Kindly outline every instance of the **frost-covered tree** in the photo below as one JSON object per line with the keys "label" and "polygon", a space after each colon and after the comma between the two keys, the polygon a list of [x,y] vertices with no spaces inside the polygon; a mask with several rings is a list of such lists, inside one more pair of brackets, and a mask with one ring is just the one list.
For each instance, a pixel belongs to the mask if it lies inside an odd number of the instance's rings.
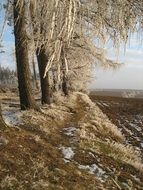
{"label": "frost-covered tree", "polygon": [[[21,8],[22,2],[24,2],[27,7],[28,17],[25,18],[20,8],[18,11],[20,19],[23,16],[28,29],[27,36],[24,41],[25,42],[33,44],[32,48],[27,47],[29,52],[35,52],[40,59],[38,61],[40,65],[39,69],[41,74],[40,74],[43,97],[49,101],[50,93],[49,88],[63,91],[66,96],[69,92],[69,90],[80,90],[84,89],[89,78],[92,64],[94,63],[98,63],[104,66],[116,64],[106,58],[104,50],[98,47],[96,43],[97,39],[104,43],[110,38],[117,47],[122,41],[126,42],[132,32],[137,31],[142,27],[143,13],[143,0],[74,0],[28,0],[16,1]],[[44,80],[47,82],[42,86]]]}
{"label": "frost-covered tree", "polygon": [[[33,13],[33,26],[35,30],[34,38],[36,42],[36,47],[43,49],[48,55],[47,65],[45,71],[44,78],[50,70],[54,70],[56,78],[57,83],[59,83],[63,90],[65,94],[67,94],[68,82],[73,85],[80,80],[80,84],[85,84],[88,76],[90,75],[90,67],[93,62],[100,63],[105,66],[108,65],[114,65],[114,63],[106,59],[103,49],[98,49],[94,39],[98,39],[105,43],[110,38],[116,46],[122,41],[126,42],[131,32],[137,31],[142,24],[143,12],[143,4],[142,0],[116,0],[118,1],[110,0],[63,0],[54,0],[50,1],[46,0],[36,0],[38,1],[31,0],[32,9]],[[42,21],[42,28],[40,27]]]}

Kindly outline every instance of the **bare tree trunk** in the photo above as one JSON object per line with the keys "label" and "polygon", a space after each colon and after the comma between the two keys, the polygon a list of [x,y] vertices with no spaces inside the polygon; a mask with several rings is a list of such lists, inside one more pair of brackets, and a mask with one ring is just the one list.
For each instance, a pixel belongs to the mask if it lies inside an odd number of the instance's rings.
{"label": "bare tree trunk", "polygon": [[[45,51],[44,49],[40,49],[40,51],[37,47],[36,54],[38,63],[39,71],[40,78],[41,90],[42,95],[41,99],[41,103],[44,104],[50,104],[51,102],[50,100],[51,92],[49,79],[49,75],[48,72],[45,78],[44,77],[45,70],[48,60],[48,56]],[[33,12],[34,8],[32,3],[30,3],[30,9],[31,19],[33,23],[34,21],[34,14]],[[37,30],[38,29],[33,28],[33,33],[35,34]],[[42,26],[40,26],[40,30],[42,30]],[[42,15],[42,12],[41,13]]]}
{"label": "bare tree trunk", "polygon": [[33,71],[34,81],[37,91],[39,89],[37,77],[35,65],[34,56],[34,54],[32,59]]}
{"label": "bare tree trunk", "polygon": [[67,80],[66,75],[64,69],[63,71],[63,75],[62,88],[63,93],[64,91],[65,96],[67,96],[69,94],[67,84]]}
{"label": "bare tree trunk", "polygon": [[0,103],[0,130],[2,130],[6,128],[7,126],[4,121],[2,115],[1,104],[1,100]]}
{"label": "bare tree trunk", "polygon": [[56,85],[57,85],[55,73],[56,72],[52,71],[53,84],[52,88],[53,92],[56,92],[57,90]]}
{"label": "bare tree trunk", "polygon": [[62,72],[63,76],[62,81],[62,90],[66,97],[69,93],[68,88],[67,82],[68,84],[66,73],[65,63],[64,56],[64,52],[63,47],[61,52],[62,56],[61,58],[62,64]]}
{"label": "bare tree trunk", "polygon": [[49,79],[49,75],[48,72],[45,78],[44,77],[45,69],[48,61],[48,57],[44,50],[41,49],[40,52],[37,53],[37,57],[39,69],[40,79],[41,87],[41,91],[42,95],[41,100],[42,104],[50,104],[51,102],[50,100],[51,92]]}
{"label": "bare tree trunk", "polygon": [[18,2],[18,0],[14,0],[14,31],[15,39],[16,57],[17,66],[18,84],[20,100],[20,105],[22,110],[31,109],[37,109],[37,107],[36,103],[32,94],[32,89],[30,75],[29,61],[28,52],[27,38],[26,25],[25,10],[25,6],[23,3],[22,6],[23,6],[21,10],[20,3],[21,1]]}

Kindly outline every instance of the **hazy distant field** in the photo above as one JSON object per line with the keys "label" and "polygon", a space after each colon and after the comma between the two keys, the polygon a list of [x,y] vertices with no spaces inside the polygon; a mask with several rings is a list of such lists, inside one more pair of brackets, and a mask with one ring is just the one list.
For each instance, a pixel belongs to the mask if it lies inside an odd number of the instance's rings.
{"label": "hazy distant field", "polygon": [[132,90],[124,89],[126,90],[122,89],[117,89],[119,90],[113,89],[94,89],[96,90],[92,90],[91,95],[102,96],[106,96],[117,97],[132,98],[141,98],[142,100],[143,96],[143,90]]}

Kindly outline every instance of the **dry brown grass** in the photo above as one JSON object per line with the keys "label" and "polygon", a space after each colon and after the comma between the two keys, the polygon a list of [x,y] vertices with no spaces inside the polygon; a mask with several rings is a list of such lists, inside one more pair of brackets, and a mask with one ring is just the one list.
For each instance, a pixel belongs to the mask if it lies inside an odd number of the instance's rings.
{"label": "dry brown grass", "polygon": [[100,154],[107,155],[112,158],[119,161],[124,163],[124,162],[131,165],[135,168],[141,172],[143,172],[143,164],[141,160],[139,152],[136,151],[132,145],[127,145],[123,142],[125,142],[125,138],[118,127],[111,123],[111,122],[108,118],[99,108],[96,104],[93,104],[87,95],[81,94],[82,98],[81,99],[81,103],[86,105],[85,108],[86,113],[82,119],[78,122],[80,130],[77,132],[79,136],[80,144],[81,147],[87,149],[91,149],[91,150],[99,153]]}
{"label": "dry brown grass", "polygon": [[[7,138],[9,142],[2,150],[0,153],[0,170],[1,184],[0,188],[4,190],[11,189],[17,190],[28,189],[38,190],[43,189],[45,190],[50,189],[61,189],[66,190],[70,189],[77,190],[92,189],[90,190],[99,189],[110,189],[113,187],[117,188],[117,184],[122,187],[122,183],[118,178],[119,174],[125,180],[131,179],[134,187],[142,186],[132,178],[131,175],[138,175],[141,179],[142,165],[139,153],[135,151],[132,146],[127,146],[124,142],[125,137],[123,135],[117,127],[111,123],[107,116],[99,109],[97,105],[92,102],[86,94],[76,92],[65,98],[61,95],[55,95],[55,102],[50,106],[43,106],[40,113],[30,110],[23,113],[23,118],[25,125],[19,127],[19,130],[16,128],[4,132],[3,136]],[[78,164],[89,165],[94,163],[98,164],[97,161],[99,157],[102,168],[105,172],[107,168],[111,169],[111,173],[107,172],[108,177],[105,183],[101,182],[96,175],[93,175],[79,168],[78,169]],[[65,164],[63,158],[62,152],[59,148],[59,144],[64,146],[73,148],[75,155],[69,163]],[[65,135],[64,129],[72,126],[76,128],[75,133],[73,138]],[[69,140],[76,140],[75,145],[73,141],[72,142]]]}
{"label": "dry brown grass", "polygon": [[19,183],[16,177],[15,177],[11,175],[7,175],[1,182],[0,184],[0,188],[3,189],[15,189],[17,186],[19,189],[20,190],[24,189],[23,188],[23,186],[21,185],[19,185]]}

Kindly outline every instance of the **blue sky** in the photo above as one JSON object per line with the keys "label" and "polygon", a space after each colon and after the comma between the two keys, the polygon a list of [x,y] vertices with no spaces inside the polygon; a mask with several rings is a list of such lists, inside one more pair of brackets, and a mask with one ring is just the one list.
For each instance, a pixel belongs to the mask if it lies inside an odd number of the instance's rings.
{"label": "blue sky", "polygon": [[[15,60],[14,56],[13,52],[14,54],[14,37],[12,33],[12,27],[10,27],[7,25],[5,25],[4,30],[3,36],[1,40],[0,38],[0,45],[5,46],[2,48],[0,48],[0,51],[3,50],[6,52],[1,54],[0,55],[0,64],[5,67],[9,67],[13,69],[15,69],[16,68],[14,59]],[[1,10],[0,13],[0,34],[1,32],[3,27],[4,17],[5,19],[4,11]],[[1,3],[5,1],[6,0],[1,0]]]}
{"label": "blue sky", "polygon": [[[126,46],[126,51],[123,49],[125,49],[123,45],[121,47],[118,54],[116,50],[112,46],[110,42],[108,46],[107,47],[107,54],[110,59],[116,60],[123,63],[121,67],[115,71],[111,69],[105,70],[101,68],[97,67],[93,73],[93,75],[90,86],[93,90],[94,88],[101,89],[142,89],[143,91],[143,37],[141,40],[141,35],[140,35],[135,34],[131,36],[130,40]],[[6,26],[5,25],[5,29],[2,44],[4,46],[1,50],[3,49],[5,52],[4,54],[0,54],[0,64],[5,67],[9,67],[13,69],[16,69],[16,67],[14,55],[14,37],[12,33],[12,27]],[[0,30],[1,32],[4,15],[3,12],[0,12]]]}

